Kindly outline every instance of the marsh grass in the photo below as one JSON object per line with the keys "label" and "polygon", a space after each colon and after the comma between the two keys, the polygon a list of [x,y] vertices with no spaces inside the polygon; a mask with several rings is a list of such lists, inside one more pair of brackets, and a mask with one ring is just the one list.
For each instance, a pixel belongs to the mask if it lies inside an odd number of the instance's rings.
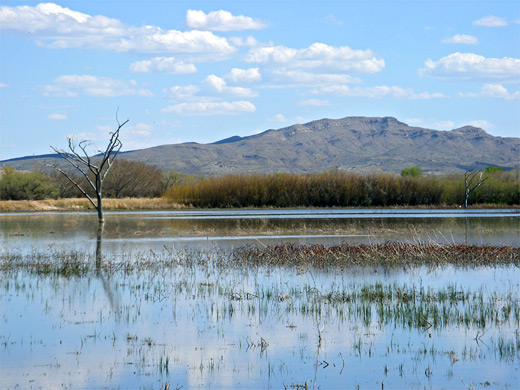
{"label": "marsh grass", "polygon": [[[57,307],[53,294],[68,288],[72,297],[82,304],[102,297],[87,292],[92,279],[99,278],[106,292],[106,305],[101,305],[99,319],[86,318],[94,322],[62,325],[82,328],[81,346],[71,344],[70,350],[78,356],[98,344],[104,343],[118,365],[126,364],[138,378],[162,378],[165,382],[175,379],[179,368],[200,374],[201,384],[220,375],[237,375],[251,368],[240,364],[246,361],[269,364],[268,375],[279,376],[278,388],[285,388],[328,387],[323,371],[331,378],[337,372],[341,380],[363,366],[380,363],[374,381],[416,378],[419,384],[432,382],[437,387],[442,366],[452,370],[447,386],[461,385],[450,379],[460,369],[457,360],[476,368],[481,361],[515,374],[514,368],[520,358],[520,315],[520,296],[514,283],[497,287],[456,283],[425,285],[420,281],[375,281],[354,277],[360,267],[378,271],[385,266],[377,260],[376,267],[366,260],[372,252],[379,260],[384,254],[407,257],[406,266],[412,268],[416,257],[420,268],[430,270],[437,267],[428,248],[418,244],[414,247],[385,244],[381,246],[343,246],[362,256],[356,261],[344,261],[339,248],[318,246],[243,247],[233,250],[182,250],[166,247],[161,250],[111,254],[97,261],[94,253],[51,249],[26,253],[0,253],[0,287],[5,296],[32,296],[47,284],[51,289],[44,306]],[[518,267],[518,249],[505,247],[479,249],[459,245],[444,247],[441,252],[451,251],[450,258],[463,255],[486,261],[441,263],[441,267]],[[295,344],[301,347],[302,358],[280,363],[277,331],[298,334]],[[188,346],[189,354],[181,353],[176,346],[183,341],[175,338],[169,341],[163,334],[181,333],[188,327],[196,328],[197,338]],[[315,368],[315,375],[289,375],[305,363]],[[459,344],[442,343],[453,332],[465,340]],[[205,351],[193,358],[188,369],[185,358],[196,350]],[[222,342],[214,354],[209,347],[216,339]],[[339,354],[333,355],[335,343],[340,344]],[[110,315],[116,319],[114,329],[110,328]],[[382,341],[380,335],[388,333],[389,342]],[[11,342],[7,336],[0,339],[6,346]],[[322,257],[328,258],[326,267],[319,263]],[[56,375],[68,375],[55,366]],[[65,307],[83,311],[67,302]],[[397,267],[397,261],[391,261],[387,267]],[[238,356],[233,361],[227,354]],[[350,263],[355,271],[349,274]],[[296,346],[291,353],[298,354]]]}
{"label": "marsh grass", "polygon": [[[41,211],[72,211],[91,210],[93,207],[86,198],[68,198],[66,199],[27,200],[20,200],[14,201],[12,200],[0,202],[0,212]],[[119,199],[113,198],[105,198],[103,201],[103,206],[105,210],[167,210],[184,208],[184,206],[164,198],[123,198]]]}
{"label": "marsh grass", "polygon": [[235,260],[245,264],[258,265],[262,264],[292,266],[309,266],[319,269],[326,269],[330,267],[346,267],[350,266],[371,267],[387,267],[391,268],[424,265],[439,266],[447,265],[464,266],[492,266],[509,264],[520,265],[520,248],[505,246],[479,246],[460,244],[441,245],[437,244],[417,244],[388,242],[383,244],[362,244],[354,245],[346,244],[331,246],[327,246],[319,244],[307,245],[284,244],[280,245],[263,247],[253,246],[239,248],[233,252]]}
{"label": "marsh grass", "polygon": [[415,244],[387,242],[383,244],[346,244],[330,246],[319,244],[306,245],[286,244],[271,246],[244,246],[229,250],[220,249],[206,250],[178,250],[164,246],[162,251],[146,251],[123,254],[116,258],[97,257],[94,253],[75,250],[61,250],[50,248],[46,250],[35,250],[25,255],[17,251],[7,251],[0,254],[0,271],[24,269],[34,273],[65,275],[79,275],[94,271],[102,271],[109,274],[120,271],[126,272],[137,271],[158,271],[180,266],[185,267],[202,266],[221,270],[240,268],[247,271],[250,267],[294,267],[305,273],[309,269],[323,270],[348,267],[389,268],[402,268],[420,266],[429,266],[434,267],[450,265],[459,267],[474,266],[496,266],[509,265],[520,266],[520,248],[507,246],[479,246],[460,244],[441,245],[437,244]]}

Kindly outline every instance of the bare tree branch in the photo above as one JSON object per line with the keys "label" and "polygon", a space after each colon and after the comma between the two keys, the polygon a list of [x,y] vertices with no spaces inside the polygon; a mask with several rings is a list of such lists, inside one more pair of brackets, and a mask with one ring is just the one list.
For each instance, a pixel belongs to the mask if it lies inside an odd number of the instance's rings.
{"label": "bare tree branch", "polygon": [[[483,177],[483,171],[475,170],[473,171],[466,171],[464,176],[465,180],[465,199],[464,208],[468,208],[468,201],[469,197],[476,189],[480,187],[487,178],[488,177]],[[478,180],[476,181],[478,175]]]}
{"label": "bare tree branch", "polygon": [[[123,145],[119,138],[121,128],[130,120],[127,120],[121,123],[117,117],[117,111],[116,113],[117,128],[110,135],[110,139],[104,152],[100,152],[100,156],[95,156],[91,157],[87,151],[87,147],[91,144],[88,140],[84,140],[76,144],[72,138],[68,139],[68,151],[50,146],[58,155],[80,172],[97,197],[95,202],[85,189],[65,171],[56,164],[48,164],[63,175],[85,196],[98,212],[99,223],[104,223],[102,203],[102,195],[103,183],[116,157]],[[99,157],[99,163],[97,166],[94,160],[95,157]]]}

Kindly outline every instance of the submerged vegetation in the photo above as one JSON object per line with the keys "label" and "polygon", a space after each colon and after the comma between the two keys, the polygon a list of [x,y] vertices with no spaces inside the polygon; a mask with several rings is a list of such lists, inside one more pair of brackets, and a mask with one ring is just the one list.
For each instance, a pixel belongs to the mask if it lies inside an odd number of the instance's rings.
{"label": "submerged vegetation", "polygon": [[320,244],[306,245],[284,244],[272,246],[260,246],[254,245],[238,247],[231,250],[203,250],[181,251],[166,248],[161,254],[153,251],[134,253],[130,256],[123,256],[122,260],[94,258],[94,254],[78,251],[36,251],[25,255],[15,252],[5,252],[0,254],[0,271],[11,271],[22,269],[38,274],[75,275],[84,274],[95,270],[111,273],[116,271],[151,270],[157,271],[182,266],[212,265],[221,269],[230,268],[234,269],[239,268],[247,269],[265,266],[302,267],[325,270],[340,269],[347,267],[381,267],[389,269],[423,266],[437,267],[449,265],[458,266],[498,266],[509,265],[520,266],[520,248],[507,246],[479,246],[460,244],[441,245],[437,244],[413,244],[388,242],[383,244],[347,244],[328,246]]}
{"label": "submerged vegetation", "polygon": [[[0,254],[0,298],[10,303],[3,315],[7,325],[0,334],[0,354],[25,358],[20,371],[12,371],[17,363],[6,358],[5,382],[13,387],[46,376],[62,388],[90,387],[131,388],[346,388],[383,388],[455,388],[489,382],[496,388],[509,388],[517,383],[520,354],[520,296],[517,288],[518,248],[482,247],[452,246],[390,245],[376,246],[324,247],[320,245],[256,247],[243,247],[236,250],[178,250],[166,247],[159,251],[136,251],[100,256],[84,251],[42,250],[23,253],[11,251]],[[26,321],[24,310],[29,310],[45,333],[17,330],[18,319]],[[458,277],[469,269],[486,271],[497,280],[477,282]],[[405,271],[394,262],[367,261],[384,256],[404,259]],[[75,384],[68,384],[64,378],[88,371],[75,377]],[[439,267],[433,259],[447,258]],[[344,262],[351,255],[358,256],[356,261]],[[439,282],[439,273],[446,272]]]}

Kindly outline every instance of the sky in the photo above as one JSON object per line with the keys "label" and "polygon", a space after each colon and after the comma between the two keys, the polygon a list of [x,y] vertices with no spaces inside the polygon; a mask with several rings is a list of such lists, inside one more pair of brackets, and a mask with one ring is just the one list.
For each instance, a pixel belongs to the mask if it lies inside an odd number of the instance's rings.
{"label": "sky", "polygon": [[483,128],[493,136],[520,137],[520,1],[378,1],[320,0],[203,1],[129,0],[63,1],[52,3],[2,0],[0,8],[0,160],[52,152],[51,146],[65,148],[68,136],[77,141],[90,140],[94,146],[103,149],[117,123],[129,119],[120,135],[125,151],[159,145],[187,142],[211,143],[234,135],[245,136],[324,118],[338,119],[348,116],[392,116],[410,125],[445,130],[471,125]]}

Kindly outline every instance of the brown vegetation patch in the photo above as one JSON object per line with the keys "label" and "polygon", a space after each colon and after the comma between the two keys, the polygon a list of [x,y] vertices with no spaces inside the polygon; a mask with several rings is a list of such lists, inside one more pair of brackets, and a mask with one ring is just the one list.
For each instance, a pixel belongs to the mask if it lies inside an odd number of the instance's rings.
{"label": "brown vegetation patch", "polygon": [[[4,201],[0,202],[0,211],[4,212],[41,211],[72,211],[94,209],[88,200],[83,198],[74,198],[70,199],[61,199],[55,200],[51,199],[35,201],[22,200],[18,201]],[[160,210],[177,209],[184,208],[181,205],[163,198],[125,198],[121,199],[103,199],[104,210]]]}
{"label": "brown vegetation patch", "polygon": [[255,265],[311,266],[322,269],[332,267],[356,266],[367,267],[396,267],[424,265],[445,265],[468,266],[472,265],[481,266],[491,266],[509,264],[520,265],[520,248],[505,246],[478,246],[459,244],[444,245],[434,244],[419,244],[397,243],[388,242],[384,244],[365,244],[353,245],[345,244],[328,247],[320,244],[308,245],[302,245],[288,244],[264,247],[250,246],[239,248],[234,251],[234,257],[242,263]]}

